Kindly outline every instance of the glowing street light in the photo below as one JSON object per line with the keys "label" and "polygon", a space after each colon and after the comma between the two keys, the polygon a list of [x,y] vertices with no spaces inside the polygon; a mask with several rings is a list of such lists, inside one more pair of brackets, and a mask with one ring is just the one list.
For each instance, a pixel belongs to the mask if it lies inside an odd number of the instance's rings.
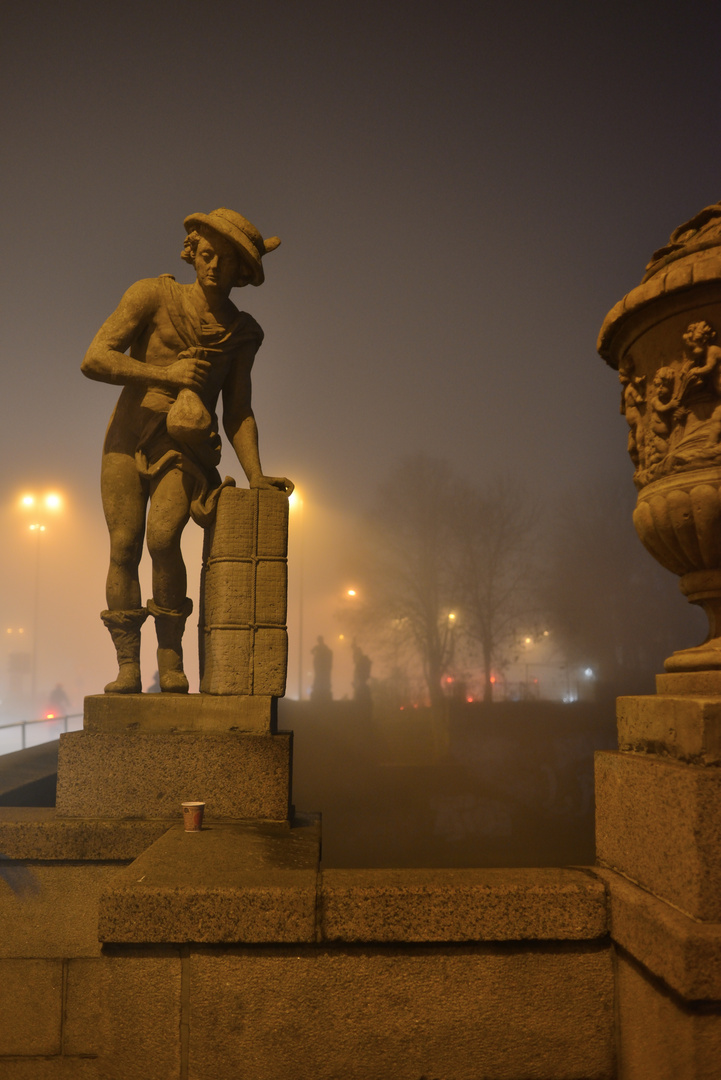
{"label": "glowing street light", "polygon": [[293,516],[297,518],[298,525],[299,547],[298,594],[299,601],[298,656],[298,700],[303,700],[303,659],[304,585],[304,501],[296,487],[289,497],[289,509]]}
{"label": "glowing street light", "polygon": [[23,494],[19,500],[20,507],[25,511],[31,511],[35,519],[29,526],[29,531],[35,535],[36,540],[33,608],[32,639],[31,696],[34,707],[36,694],[37,664],[37,646],[39,615],[40,546],[40,537],[47,531],[47,527],[39,517],[45,513],[55,514],[63,508],[63,497],[56,491],[48,491],[41,495],[30,492]]}

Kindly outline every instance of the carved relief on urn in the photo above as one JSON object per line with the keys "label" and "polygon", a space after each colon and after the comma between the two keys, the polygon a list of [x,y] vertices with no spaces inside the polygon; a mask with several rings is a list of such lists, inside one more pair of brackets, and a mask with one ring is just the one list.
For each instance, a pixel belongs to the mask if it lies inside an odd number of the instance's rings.
{"label": "carved relief on urn", "polygon": [[599,338],[598,351],[619,374],[621,386],[621,410],[628,424],[628,451],[634,465],[634,481],[639,492],[633,525],[646,548],[663,566],[680,576],[680,588],[690,601],[704,607],[709,619],[709,635],[702,645],[676,652],[664,662],[667,671],[721,670],[721,203],[705,209],[674,231],[668,244],[653,255],[641,284],[621,300],[606,317]]}

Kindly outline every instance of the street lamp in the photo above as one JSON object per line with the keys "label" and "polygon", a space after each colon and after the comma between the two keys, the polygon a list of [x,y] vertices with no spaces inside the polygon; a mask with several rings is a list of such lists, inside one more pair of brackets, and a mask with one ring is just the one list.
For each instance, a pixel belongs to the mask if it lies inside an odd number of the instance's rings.
{"label": "street lamp", "polygon": [[298,591],[298,606],[299,610],[298,621],[298,701],[303,700],[303,663],[304,585],[304,501],[296,487],[289,497],[289,511],[297,518],[298,526],[299,548]]}
{"label": "street lamp", "polygon": [[29,531],[35,535],[35,553],[32,630],[31,693],[31,698],[33,709],[36,703],[37,678],[38,637],[39,615],[40,549],[41,536],[46,533],[47,527],[44,521],[45,515],[59,512],[63,505],[62,496],[53,490],[42,495],[27,493],[20,497],[20,506],[25,512],[32,513],[34,519],[29,526]]}

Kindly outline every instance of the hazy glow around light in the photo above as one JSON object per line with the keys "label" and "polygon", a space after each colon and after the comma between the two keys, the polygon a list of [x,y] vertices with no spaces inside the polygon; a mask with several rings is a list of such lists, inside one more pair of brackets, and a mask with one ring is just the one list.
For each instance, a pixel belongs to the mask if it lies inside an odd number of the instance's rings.
{"label": "hazy glow around light", "polygon": [[63,498],[57,491],[49,491],[41,498],[32,493],[27,493],[21,496],[19,502],[21,507],[25,509],[30,509],[37,508],[41,506],[46,510],[53,511],[57,511],[61,509],[63,504]]}
{"label": "hazy glow around light", "polygon": [[302,508],[303,503],[302,498],[297,488],[288,496],[288,502],[290,510]]}
{"label": "hazy glow around light", "polygon": [[347,592],[347,596],[352,597],[356,597],[357,593],[355,589],[348,589]]}

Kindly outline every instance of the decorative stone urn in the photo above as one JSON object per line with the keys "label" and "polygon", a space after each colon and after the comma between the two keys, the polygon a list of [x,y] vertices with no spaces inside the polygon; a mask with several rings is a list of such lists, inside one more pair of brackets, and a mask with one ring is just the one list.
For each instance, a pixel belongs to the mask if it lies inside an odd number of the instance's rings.
{"label": "decorative stone urn", "polygon": [[599,335],[598,352],[619,374],[622,389],[621,408],[629,427],[628,450],[635,467],[634,480],[639,493],[633,523],[645,547],[664,567],[680,576],[680,587],[691,603],[702,605],[709,619],[709,636],[700,646],[675,652],[664,662],[667,672],[721,670],[721,203],[708,207],[673,232],[667,245],[654,253],[641,284],[626,295],[607,315]]}

